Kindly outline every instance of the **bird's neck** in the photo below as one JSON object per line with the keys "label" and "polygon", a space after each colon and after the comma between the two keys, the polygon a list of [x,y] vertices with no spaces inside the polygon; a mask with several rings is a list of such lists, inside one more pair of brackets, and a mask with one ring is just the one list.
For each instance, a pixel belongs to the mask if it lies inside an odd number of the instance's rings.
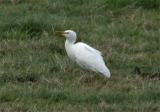
{"label": "bird's neck", "polygon": [[67,40],[66,39],[65,44],[66,51],[72,50],[74,45],[74,43]]}
{"label": "bird's neck", "polygon": [[75,58],[75,53],[74,55],[75,51],[75,46],[74,48],[75,44],[73,42],[69,42],[67,39],[65,42],[65,48],[67,53],[71,60],[72,58],[73,62]]}
{"label": "bird's neck", "polygon": [[75,41],[71,41],[67,40],[65,41],[65,45],[69,46],[74,45]]}

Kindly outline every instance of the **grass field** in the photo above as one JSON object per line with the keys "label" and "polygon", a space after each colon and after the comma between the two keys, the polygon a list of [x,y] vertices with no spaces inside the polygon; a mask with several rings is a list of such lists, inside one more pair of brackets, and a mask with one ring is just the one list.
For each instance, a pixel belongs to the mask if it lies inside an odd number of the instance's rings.
{"label": "grass field", "polygon": [[[84,112],[160,112],[160,0],[0,0],[0,112]],[[80,67],[68,59],[67,55],[64,48],[64,39],[55,36],[53,31],[60,30],[65,30],[70,29],[75,30],[78,34],[78,40],[86,43],[102,51],[106,63],[111,71],[112,75],[110,79],[104,79],[101,75],[81,69]]]}

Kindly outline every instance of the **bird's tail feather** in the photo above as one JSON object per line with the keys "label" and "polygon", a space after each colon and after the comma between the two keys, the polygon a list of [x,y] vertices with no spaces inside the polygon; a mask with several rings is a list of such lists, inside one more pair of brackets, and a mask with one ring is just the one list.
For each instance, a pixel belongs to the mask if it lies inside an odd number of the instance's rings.
{"label": "bird's tail feather", "polygon": [[110,78],[111,76],[111,74],[108,68],[106,68],[102,73],[105,77]]}

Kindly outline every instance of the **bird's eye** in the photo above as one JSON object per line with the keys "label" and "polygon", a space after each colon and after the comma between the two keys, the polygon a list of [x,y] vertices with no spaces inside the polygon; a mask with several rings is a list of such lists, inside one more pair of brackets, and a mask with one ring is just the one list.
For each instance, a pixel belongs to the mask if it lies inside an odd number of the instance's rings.
{"label": "bird's eye", "polygon": [[69,32],[64,32],[64,34],[69,34]]}

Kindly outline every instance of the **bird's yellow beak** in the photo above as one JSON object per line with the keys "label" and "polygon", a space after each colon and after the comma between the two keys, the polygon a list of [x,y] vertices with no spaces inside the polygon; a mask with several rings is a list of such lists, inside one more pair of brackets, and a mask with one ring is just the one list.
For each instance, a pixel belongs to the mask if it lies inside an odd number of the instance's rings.
{"label": "bird's yellow beak", "polygon": [[55,35],[60,36],[65,36],[63,35],[68,34],[68,32],[61,31],[57,31],[56,30]]}

